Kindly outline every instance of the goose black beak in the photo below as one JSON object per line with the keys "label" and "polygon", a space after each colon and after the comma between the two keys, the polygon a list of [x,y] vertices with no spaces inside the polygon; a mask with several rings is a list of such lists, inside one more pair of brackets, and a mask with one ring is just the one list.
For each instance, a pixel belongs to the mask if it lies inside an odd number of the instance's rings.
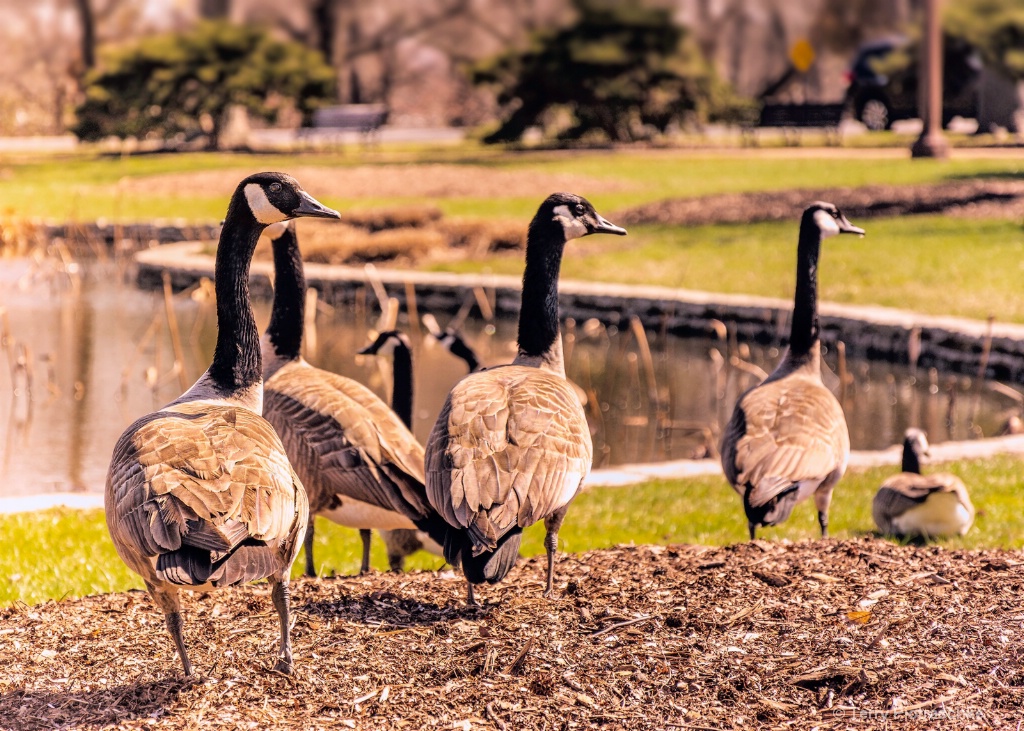
{"label": "goose black beak", "polygon": [[837,222],[839,226],[840,233],[856,234],[862,236],[866,234],[865,230],[851,224],[845,216],[840,215],[840,216]]}
{"label": "goose black beak", "polygon": [[300,203],[292,212],[292,217],[311,217],[341,219],[340,214],[335,210],[325,206],[304,191],[300,191]]}
{"label": "goose black beak", "polygon": [[627,233],[626,229],[616,225],[599,215],[597,215],[597,225],[593,227],[590,233],[603,233],[619,235],[626,235]]}
{"label": "goose black beak", "polygon": [[374,342],[357,351],[357,355],[376,355],[377,351],[376,342]]}

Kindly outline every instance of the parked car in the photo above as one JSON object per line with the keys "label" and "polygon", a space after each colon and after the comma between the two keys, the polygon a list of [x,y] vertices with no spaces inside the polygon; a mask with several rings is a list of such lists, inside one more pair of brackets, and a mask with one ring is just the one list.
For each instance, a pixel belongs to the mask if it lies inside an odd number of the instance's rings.
{"label": "parked car", "polygon": [[[918,67],[915,58],[903,68],[891,69],[894,51],[909,49],[909,40],[902,38],[889,38],[865,44],[858,49],[846,74],[848,85],[845,101],[853,116],[871,130],[888,130],[894,121],[918,117]],[[955,116],[976,118],[978,109],[978,89],[982,66],[980,55],[962,40],[946,37],[944,43],[943,127]]]}

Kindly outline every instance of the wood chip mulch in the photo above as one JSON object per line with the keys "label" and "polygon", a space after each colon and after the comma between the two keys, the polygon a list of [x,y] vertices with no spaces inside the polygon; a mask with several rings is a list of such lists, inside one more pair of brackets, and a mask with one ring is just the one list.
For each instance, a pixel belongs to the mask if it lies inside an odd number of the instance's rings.
{"label": "wood chip mulch", "polygon": [[928,728],[1017,728],[1024,704],[1024,556],[1015,551],[949,551],[938,547],[902,547],[876,539],[779,543],[757,541],[723,548],[693,546],[625,547],[559,557],[557,598],[541,599],[544,558],[527,559],[501,586],[479,588],[482,609],[463,605],[464,582],[449,571],[298,581],[293,583],[295,676],[273,673],[278,629],[264,584],[186,598],[186,637],[200,680],[185,682],[161,617],[142,591],[0,609],[0,728],[184,728],[533,729]]}

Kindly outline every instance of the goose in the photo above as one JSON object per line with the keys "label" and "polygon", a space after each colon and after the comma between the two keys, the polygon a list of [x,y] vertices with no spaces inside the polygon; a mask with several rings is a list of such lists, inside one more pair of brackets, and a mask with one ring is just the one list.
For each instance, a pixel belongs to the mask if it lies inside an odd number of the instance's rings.
{"label": "goose", "polygon": [[554,193],[543,202],[529,225],[518,334],[518,354],[512,363],[469,374],[451,389],[428,439],[426,450],[427,495],[432,505],[453,528],[445,545],[445,558],[454,566],[461,565],[467,580],[467,601],[475,605],[473,584],[500,582],[516,562],[523,529],[540,520],[545,522],[547,562],[546,597],[551,597],[557,534],[569,505],[581,488],[592,466],[593,447],[584,409],[565,376],[558,306],[558,278],[564,247],[569,240],[595,233],[626,235],[626,231],[601,217],[586,199],[569,193]]}
{"label": "goose", "polygon": [[864,234],[864,230],[852,225],[833,203],[816,202],[805,210],[801,219],[797,257],[797,278],[789,349],[770,377],[741,395],[726,427],[720,450],[723,469],[729,482],[743,500],[751,541],[755,536],[758,525],[776,525],[787,520],[795,505],[814,495],[822,537],[828,534],[828,514],[833,488],[845,472],[850,450],[849,434],[843,411],[836,397],[822,383],[817,297],[817,268],[821,241],[836,234]]}
{"label": "goose", "polygon": [[179,593],[181,589],[202,591],[267,578],[280,623],[280,646],[275,670],[291,674],[293,665],[289,628],[289,572],[300,548],[307,521],[308,506],[305,493],[272,426],[260,416],[263,399],[262,367],[259,337],[249,299],[248,281],[251,258],[261,231],[269,224],[300,216],[338,218],[339,214],[316,201],[291,177],[280,173],[261,173],[242,179],[231,198],[216,254],[215,274],[218,332],[212,364],[196,383],[172,403],[135,421],[120,437],[114,448],[105,486],[106,523],[118,554],[128,567],[141,576],[155,604],[161,609],[187,677],[194,674],[185,646]]}
{"label": "goose", "polygon": [[[412,430],[413,380],[412,347],[407,335],[399,331],[393,330],[380,333],[371,344],[360,350],[359,354],[385,357],[390,355],[393,360],[392,409],[408,428]],[[436,555],[443,555],[443,548],[432,540],[423,531],[403,529],[379,531],[386,546],[389,566],[392,571],[398,572],[403,569],[404,558],[420,550],[426,550]],[[449,331],[438,341],[451,353],[465,362],[470,373],[476,370],[480,362],[473,350],[457,332]]]}
{"label": "goose", "polygon": [[284,225],[271,232],[275,270],[275,292],[270,321],[262,339],[265,387],[263,414],[280,435],[288,457],[303,483],[310,503],[304,544],[307,576],[316,577],[313,546],[315,516],[319,514],[338,524],[359,529],[362,540],[361,574],[369,571],[370,529],[418,529],[426,531],[440,545],[448,528],[427,502],[424,485],[423,448],[398,416],[369,389],[354,380],[311,366],[301,355],[306,283],[296,235],[293,226]]}
{"label": "goose", "polygon": [[906,431],[903,444],[902,472],[885,480],[873,500],[872,511],[874,520],[881,533],[900,537],[931,538],[965,535],[972,525],[975,513],[965,485],[960,478],[948,473],[921,474],[921,459],[929,455],[929,444],[925,432],[912,427]]}

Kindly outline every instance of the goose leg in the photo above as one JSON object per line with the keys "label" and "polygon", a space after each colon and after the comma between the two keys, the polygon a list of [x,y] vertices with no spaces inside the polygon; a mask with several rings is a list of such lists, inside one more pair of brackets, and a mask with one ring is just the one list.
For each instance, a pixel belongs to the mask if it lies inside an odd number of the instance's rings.
{"label": "goose leg", "polygon": [[305,573],[307,577],[316,578],[317,574],[313,558],[314,526],[315,514],[311,510],[310,513],[304,539],[304,547],[306,566]]}
{"label": "goose leg", "polygon": [[823,538],[828,536],[828,525],[829,521],[828,516],[832,493],[832,483],[826,486],[824,485],[815,492],[815,502],[818,513],[818,520],[821,531],[821,535]]}
{"label": "goose leg", "polygon": [[544,543],[547,555],[547,572],[546,589],[543,595],[546,598],[550,598],[553,593],[553,579],[555,552],[557,551],[558,539],[558,531],[564,519],[568,506],[566,506],[545,519],[545,523],[546,533]]}
{"label": "goose leg", "polygon": [[166,627],[175,645],[183,666],[183,670],[186,677],[192,677],[194,673],[192,665],[188,657],[183,637],[183,621],[180,611],[179,593],[175,590],[171,591],[156,587],[146,581],[147,588],[154,601],[165,615]]}
{"label": "goose leg", "polygon": [[748,522],[749,536],[750,540],[754,540],[756,536],[756,524],[753,522]]}
{"label": "goose leg", "polygon": [[473,584],[467,580],[467,604],[470,606],[480,606],[479,602],[475,599]]}
{"label": "goose leg", "polygon": [[287,579],[282,576],[272,576],[268,578],[272,588],[271,596],[274,606],[277,611],[280,621],[280,643],[278,660],[273,670],[291,675],[293,671],[293,661],[290,634],[289,589]]}
{"label": "goose leg", "polygon": [[371,538],[372,534],[370,529],[359,529],[360,537],[362,541],[362,561],[360,571],[361,575],[369,573],[370,569],[370,558]]}

